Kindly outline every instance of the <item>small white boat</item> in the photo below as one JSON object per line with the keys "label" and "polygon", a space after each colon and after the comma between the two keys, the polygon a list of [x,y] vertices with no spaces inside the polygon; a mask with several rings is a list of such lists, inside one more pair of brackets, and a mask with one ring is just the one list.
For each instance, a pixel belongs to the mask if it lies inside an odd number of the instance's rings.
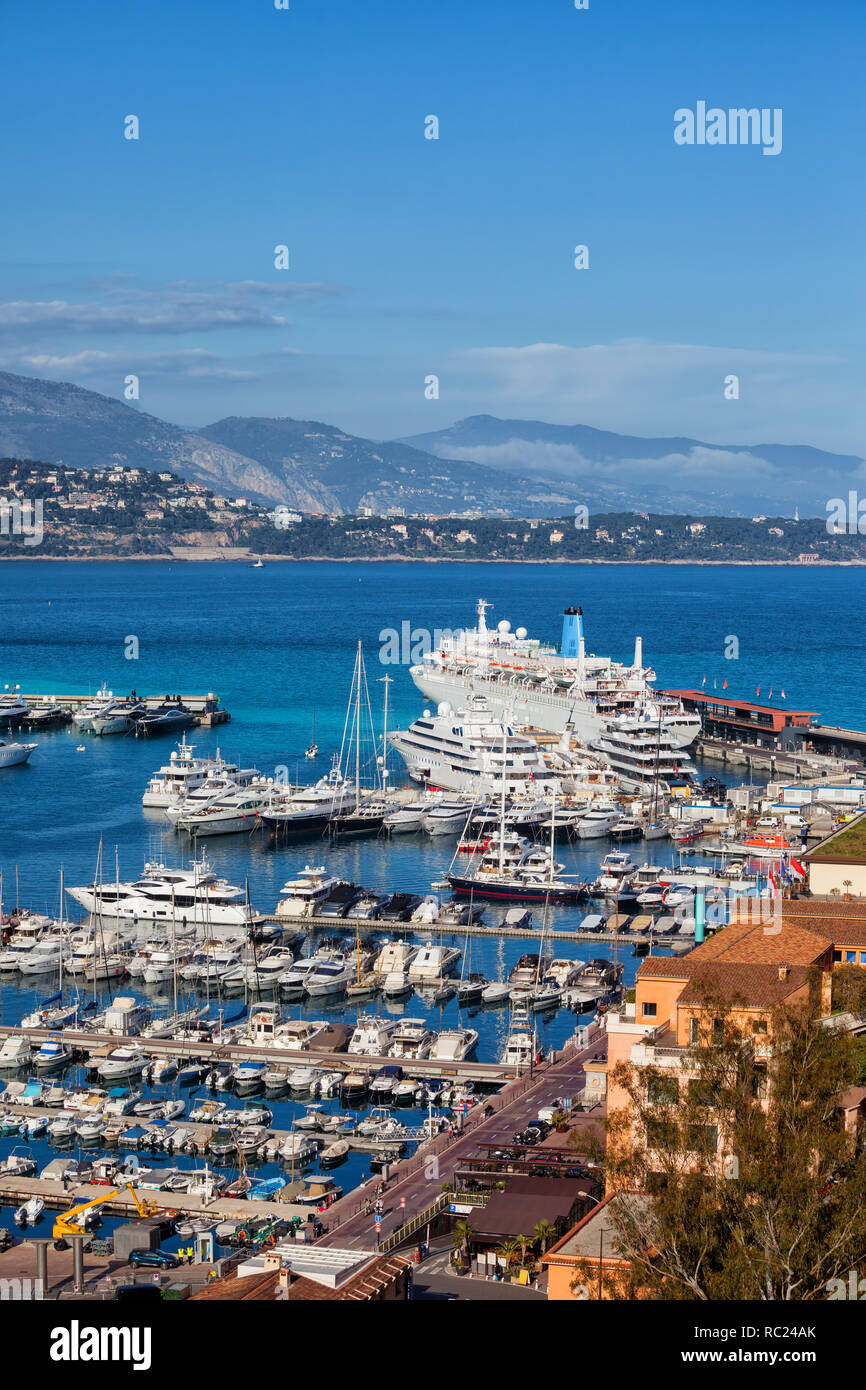
{"label": "small white boat", "polygon": [[14,1220],[17,1225],[22,1226],[35,1224],[40,1218],[45,1206],[44,1198],[39,1197],[33,1197],[16,1209],[14,1213]]}
{"label": "small white boat", "polygon": [[37,1071],[49,1071],[61,1067],[71,1060],[73,1054],[72,1050],[66,1043],[61,1034],[55,1034],[44,1040],[34,1060],[34,1065]]}
{"label": "small white boat", "polygon": [[4,1160],[0,1161],[0,1177],[10,1177],[29,1176],[36,1172],[36,1162],[28,1155],[14,1149]]}
{"label": "small white boat", "polygon": [[9,1035],[4,1040],[0,1052],[0,1071],[13,1071],[29,1065],[32,1059],[33,1054],[30,1041],[26,1036],[16,1035]]}
{"label": "small white boat", "polygon": [[104,1079],[121,1078],[140,1074],[149,1064],[150,1058],[139,1048],[133,1047],[121,1047],[114,1049],[98,1068],[99,1075]]}

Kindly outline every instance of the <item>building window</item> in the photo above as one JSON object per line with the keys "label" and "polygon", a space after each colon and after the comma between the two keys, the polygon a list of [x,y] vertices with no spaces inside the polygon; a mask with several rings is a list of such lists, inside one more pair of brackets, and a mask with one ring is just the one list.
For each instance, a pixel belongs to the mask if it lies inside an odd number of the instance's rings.
{"label": "building window", "polygon": [[754,1034],[767,1034],[768,1030],[768,1024],[766,1019],[755,1019],[752,1023],[752,1030]]}
{"label": "building window", "polygon": [[712,1022],[712,1046],[718,1046],[722,1045],[724,1041],[724,1021],[719,1018],[714,1018]]}
{"label": "building window", "polygon": [[767,1095],[768,1091],[767,1068],[762,1065],[754,1067],[754,1093],[757,1100],[765,1099]]}
{"label": "building window", "polygon": [[718,1148],[718,1127],[711,1125],[691,1125],[688,1131],[687,1145],[690,1152],[701,1153],[716,1153]]}
{"label": "building window", "polygon": [[644,1002],[642,1006],[642,1014],[644,1018],[656,1018],[657,1014],[657,1004],[653,1002]]}
{"label": "building window", "polygon": [[690,1045],[695,1046],[700,1045],[700,1019],[693,1016],[690,1020],[690,1032],[689,1037]]}
{"label": "building window", "polygon": [[841,950],[834,950],[833,955],[833,959],[834,963],[841,963],[843,958]]}
{"label": "building window", "polygon": [[857,951],[850,950],[845,952],[845,959],[846,963],[857,964]]}
{"label": "building window", "polygon": [[650,1104],[676,1104],[679,1099],[679,1083],[676,1077],[653,1077],[648,1081],[647,1090],[647,1099]]}

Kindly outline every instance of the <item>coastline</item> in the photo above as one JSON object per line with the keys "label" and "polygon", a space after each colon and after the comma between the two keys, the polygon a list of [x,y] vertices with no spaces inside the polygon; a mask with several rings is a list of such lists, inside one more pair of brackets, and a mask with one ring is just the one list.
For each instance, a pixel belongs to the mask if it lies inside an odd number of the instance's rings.
{"label": "coastline", "polygon": [[166,563],[199,564],[228,563],[252,566],[260,559],[263,564],[329,563],[334,564],[367,564],[396,563],[425,565],[464,564],[613,567],[626,566],[655,567],[772,567],[811,570],[822,568],[866,568],[866,560],[818,560],[807,563],[798,560],[758,559],[750,560],[686,558],[665,560],[659,559],[639,560],[635,559],[611,560],[596,558],[507,559],[465,555],[457,557],[439,556],[424,557],[395,555],[355,556],[304,555],[295,556],[248,553],[243,555],[226,553],[202,555],[175,555],[171,554],[42,556],[35,554],[0,555],[0,564],[33,561],[44,563]]}

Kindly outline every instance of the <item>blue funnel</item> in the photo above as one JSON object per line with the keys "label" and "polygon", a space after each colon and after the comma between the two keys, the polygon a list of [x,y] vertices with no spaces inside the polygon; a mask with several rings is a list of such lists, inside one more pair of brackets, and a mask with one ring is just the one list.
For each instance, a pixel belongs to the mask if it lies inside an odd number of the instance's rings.
{"label": "blue funnel", "polygon": [[579,642],[583,637],[582,609],[571,606],[564,611],[561,647],[561,656],[575,658],[579,655]]}

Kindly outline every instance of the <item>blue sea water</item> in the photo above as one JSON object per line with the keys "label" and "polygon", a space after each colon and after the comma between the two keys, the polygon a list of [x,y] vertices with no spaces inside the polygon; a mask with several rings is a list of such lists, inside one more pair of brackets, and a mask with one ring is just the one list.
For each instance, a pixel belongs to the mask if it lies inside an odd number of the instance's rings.
{"label": "blue sea water", "polygon": [[[390,725],[408,723],[424,707],[405,666],[380,664],[385,630],[455,628],[474,625],[475,602],[482,596],[494,603],[489,621],[509,620],[541,638],[558,642],[563,607],[583,606],[588,650],[630,660],[638,632],[661,687],[705,687],[748,698],[773,696],[773,704],[814,710],[827,722],[866,728],[864,672],[866,574],[857,568],[677,567],[273,563],[258,571],[241,564],[24,562],[0,565],[0,684],[51,695],[96,691],[103,681],[117,693],[217,693],[233,718],[226,726],[189,735],[200,753],[216,752],[271,775],[280,765],[303,781],[325,773],[340,742],[357,641],[363,642],[375,717],[381,725],[382,676],[392,676]],[[175,864],[190,858],[189,844],[171,831],[160,813],[142,811],[144,783],[172,751],[172,739],[96,738],[62,730],[41,732],[31,764],[0,773],[0,855],[4,908],[14,903],[57,913],[60,866],[68,884],[91,880],[102,839],[106,874],[134,875],[147,857]],[[370,888],[425,892],[447,867],[454,845],[406,835],[389,845],[371,839],[332,845],[323,840],[271,850],[259,834],[209,839],[206,850],[214,866],[234,883],[248,882],[253,904],[272,912],[284,880],[306,862],[318,862]],[[532,943],[474,941],[471,967],[499,978]],[[507,1030],[506,1011],[473,1010],[462,1021],[479,1030],[478,1057],[497,1057]],[[0,1019],[16,1022],[49,987],[0,981]],[[543,1042],[558,1046],[574,1028],[574,1016],[563,1011],[540,1023]],[[594,872],[603,849],[561,849],[570,869]],[[286,1128],[302,1105],[286,1100],[275,1105],[275,1125]],[[454,1002],[427,1015],[437,1028],[458,1020]],[[315,712],[320,759],[304,762]],[[355,1155],[341,1171],[354,1184],[367,1160]],[[415,1016],[425,1011],[416,997],[391,1008]],[[669,863],[670,849],[651,845],[644,856]],[[332,1015],[350,1020],[359,1010],[342,1003]],[[731,636],[738,638],[739,658],[725,659]],[[599,954],[598,946],[574,948],[584,959]],[[556,909],[552,924],[565,924],[570,910]],[[638,961],[626,957],[626,979],[632,980]],[[133,637],[137,639],[138,660],[125,659]]]}

